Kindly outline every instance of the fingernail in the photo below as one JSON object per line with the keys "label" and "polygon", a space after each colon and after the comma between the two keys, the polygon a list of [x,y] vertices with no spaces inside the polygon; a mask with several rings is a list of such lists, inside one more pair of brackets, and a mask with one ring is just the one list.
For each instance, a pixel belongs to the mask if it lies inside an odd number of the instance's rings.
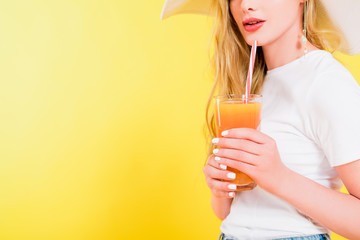
{"label": "fingernail", "polygon": [[219,149],[214,149],[213,152],[215,154],[217,154],[219,151]]}
{"label": "fingernail", "polygon": [[234,197],[234,192],[230,192],[229,195],[230,197]]}
{"label": "fingernail", "polygon": [[219,138],[214,138],[213,140],[212,138],[212,143],[215,144],[219,143]]}
{"label": "fingernail", "polygon": [[227,166],[222,164],[220,164],[220,168],[226,170],[227,168]]}
{"label": "fingernail", "polygon": [[224,136],[228,135],[229,131],[227,130],[225,131],[224,131],[220,134],[223,136]]}
{"label": "fingernail", "polygon": [[214,158],[216,161],[220,161],[221,159],[221,158],[217,156]]}
{"label": "fingernail", "polygon": [[229,173],[228,172],[227,177],[231,179],[235,179],[236,178],[236,174],[234,173]]}
{"label": "fingernail", "polygon": [[235,184],[232,184],[228,185],[228,188],[233,190],[237,190],[235,189],[237,188]]}

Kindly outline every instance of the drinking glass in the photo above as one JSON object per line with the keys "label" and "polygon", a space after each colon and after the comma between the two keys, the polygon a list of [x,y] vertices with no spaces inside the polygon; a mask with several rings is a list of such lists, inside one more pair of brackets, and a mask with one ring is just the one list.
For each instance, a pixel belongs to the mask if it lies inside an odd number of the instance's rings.
{"label": "drinking glass", "polygon": [[[250,128],[257,129],[260,123],[260,119],[262,96],[254,94],[250,94],[248,98],[245,97],[245,95],[239,95],[232,94],[225,96],[215,96],[215,115],[217,131],[217,137],[222,137],[221,134],[223,131],[235,128]],[[236,191],[250,190],[256,187],[256,183],[249,176],[244,173],[230,167],[226,168],[232,172],[236,173],[236,179],[229,181],[237,186]]]}

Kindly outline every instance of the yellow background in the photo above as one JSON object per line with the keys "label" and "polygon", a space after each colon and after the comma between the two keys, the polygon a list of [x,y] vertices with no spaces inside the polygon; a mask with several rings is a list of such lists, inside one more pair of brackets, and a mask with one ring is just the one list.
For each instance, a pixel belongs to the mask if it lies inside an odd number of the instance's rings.
{"label": "yellow background", "polygon": [[[210,193],[204,182],[202,168],[205,158],[205,144],[203,133],[205,106],[211,86],[211,81],[208,63],[208,47],[212,19],[201,16],[183,15],[161,22],[159,18],[163,0],[150,1],[100,0],[13,0],[0,2],[0,221],[0,240],[49,239],[217,239],[220,223],[210,210]],[[360,56],[352,57],[339,56],[356,78],[360,79]]]}

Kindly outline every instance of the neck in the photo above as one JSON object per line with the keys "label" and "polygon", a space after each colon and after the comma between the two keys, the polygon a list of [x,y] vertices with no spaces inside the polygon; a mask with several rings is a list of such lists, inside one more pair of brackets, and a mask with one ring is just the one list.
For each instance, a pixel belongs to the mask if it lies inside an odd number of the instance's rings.
{"label": "neck", "polygon": [[[272,70],[273,69],[284,65],[303,56],[305,47],[301,41],[302,33],[302,27],[294,26],[288,31],[279,38],[269,44],[262,46],[263,51],[265,60],[268,70]],[[311,42],[307,42],[307,46],[308,52],[315,50],[318,49],[309,43]]]}

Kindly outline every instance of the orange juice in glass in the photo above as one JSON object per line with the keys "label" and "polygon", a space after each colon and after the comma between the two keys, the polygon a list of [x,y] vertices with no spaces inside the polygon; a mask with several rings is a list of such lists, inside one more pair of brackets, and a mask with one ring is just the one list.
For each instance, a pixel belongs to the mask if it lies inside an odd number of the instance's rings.
{"label": "orange juice in glass", "polygon": [[[257,129],[259,125],[260,121],[261,105],[262,96],[253,94],[250,95],[246,102],[244,101],[246,100],[244,95],[234,95],[234,94],[227,96],[215,96],[215,115],[217,130],[217,137],[221,137],[221,133],[226,130],[234,128],[250,128]],[[236,174],[236,178],[230,182],[236,184],[237,188],[236,191],[250,190],[256,187],[256,183],[247,175],[235,169],[228,167],[228,170]]]}

